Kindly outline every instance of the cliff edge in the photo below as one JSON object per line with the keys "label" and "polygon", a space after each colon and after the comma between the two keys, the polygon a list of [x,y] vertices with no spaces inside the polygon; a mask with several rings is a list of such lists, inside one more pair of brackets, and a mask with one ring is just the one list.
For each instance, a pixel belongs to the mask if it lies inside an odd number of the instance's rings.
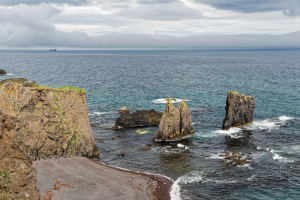
{"label": "cliff edge", "polygon": [[32,166],[32,161],[42,159],[64,157],[83,156],[90,157],[99,155],[89,122],[88,113],[86,103],[86,93],[83,89],[67,86],[60,88],[52,88],[45,86],[39,86],[34,82],[30,82],[25,79],[9,79],[0,81],[0,184],[1,198],[16,199],[14,198],[29,199],[38,199],[39,195],[36,188],[36,174],[35,170]]}

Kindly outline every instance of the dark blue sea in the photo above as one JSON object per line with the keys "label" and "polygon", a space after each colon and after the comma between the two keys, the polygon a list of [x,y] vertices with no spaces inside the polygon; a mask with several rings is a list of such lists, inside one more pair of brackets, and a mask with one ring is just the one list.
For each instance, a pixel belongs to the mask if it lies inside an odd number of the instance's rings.
{"label": "dark blue sea", "polygon": [[[163,174],[173,179],[174,183],[170,191],[172,199],[252,199],[300,199],[300,50],[115,50],[81,51],[7,51],[2,50],[0,54],[0,68],[5,69],[10,75],[0,77],[0,79],[24,77],[30,80],[34,80],[40,85],[55,87],[69,85],[84,88],[87,92],[87,99],[90,121],[96,141],[101,153],[100,158],[103,162],[118,167],[146,172]],[[170,95],[172,98],[185,99],[191,111],[192,123],[196,134],[179,142],[162,145],[151,142],[157,127],[150,127],[115,131],[105,129],[112,127],[119,116],[118,109],[125,106],[132,111],[147,109],[153,109],[164,112],[166,98]],[[224,115],[227,93],[232,90],[254,96],[256,107],[254,115],[254,123],[241,129],[236,128],[225,131],[221,130]],[[225,165],[220,154],[238,152],[250,162],[245,165],[224,169]],[[116,155],[120,153],[125,153],[124,158]]]}

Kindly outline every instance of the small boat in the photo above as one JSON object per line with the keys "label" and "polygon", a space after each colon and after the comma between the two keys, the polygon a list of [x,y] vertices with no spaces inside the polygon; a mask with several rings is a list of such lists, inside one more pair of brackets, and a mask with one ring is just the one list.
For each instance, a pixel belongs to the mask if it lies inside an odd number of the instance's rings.
{"label": "small boat", "polygon": [[49,51],[58,51],[55,49],[49,49]]}

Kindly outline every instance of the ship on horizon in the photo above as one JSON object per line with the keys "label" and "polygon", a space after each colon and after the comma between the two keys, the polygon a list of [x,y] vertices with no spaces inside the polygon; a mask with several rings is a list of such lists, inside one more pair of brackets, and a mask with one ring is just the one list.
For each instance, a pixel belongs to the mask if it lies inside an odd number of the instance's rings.
{"label": "ship on horizon", "polygon": [[57,51],[57,49],[49,49],[49,51]]}

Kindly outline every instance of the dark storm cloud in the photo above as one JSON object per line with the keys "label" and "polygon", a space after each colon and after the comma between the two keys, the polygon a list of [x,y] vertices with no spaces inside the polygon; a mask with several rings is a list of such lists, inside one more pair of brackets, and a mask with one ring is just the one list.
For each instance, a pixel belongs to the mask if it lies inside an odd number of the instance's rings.
{"label": "dark storm cloud", "polygon": [[207,4],[213,7],[220,9],[236,11],[238,12],[245,13],[267,12],[272,11],[282,11],[285,15],[293,17],[296,16],[300,15],[300,1],[298,0],[193,0],[196,2]]}
{"label": "dark storm cloud", "polygon": [[25,0],[27,1],[21,0],[0,0],[0,5],[7,6],[12,6],[22,4],[33,5],[37,5],[41,3],[61,4],[78,5],[83,5],[88,3],[88,0]]}

